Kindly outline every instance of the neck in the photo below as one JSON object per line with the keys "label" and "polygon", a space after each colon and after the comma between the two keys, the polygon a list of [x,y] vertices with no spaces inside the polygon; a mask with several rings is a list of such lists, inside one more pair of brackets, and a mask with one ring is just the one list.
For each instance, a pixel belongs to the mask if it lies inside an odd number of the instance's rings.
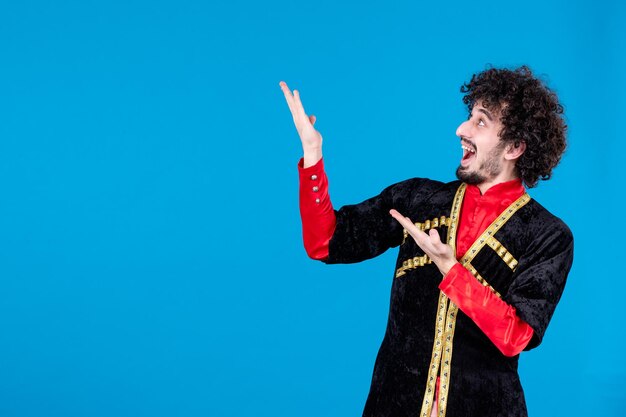
{"label": "neck", "polygon": [[485,181],[477,185],[482,195],[486,193],[491,187],[500,183],[506,182],[520,178],[515,174],[514,168],[510,169],[505,169],[496,176]]}

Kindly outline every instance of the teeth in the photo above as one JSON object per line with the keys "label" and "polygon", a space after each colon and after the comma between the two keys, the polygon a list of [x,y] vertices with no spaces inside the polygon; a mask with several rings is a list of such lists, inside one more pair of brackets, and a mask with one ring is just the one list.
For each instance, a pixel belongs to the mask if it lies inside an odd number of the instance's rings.
{"label": "teeth", "polygon": [[462,149],[463,149],[469,152],[473,153],[476,152],[472,149],[466,146],[462,145]]}

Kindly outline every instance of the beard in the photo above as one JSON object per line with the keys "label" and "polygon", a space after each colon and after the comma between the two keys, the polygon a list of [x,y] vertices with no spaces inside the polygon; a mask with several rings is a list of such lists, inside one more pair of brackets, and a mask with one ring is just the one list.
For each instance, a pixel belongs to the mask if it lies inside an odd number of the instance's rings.
{"label": "beard", "polygon": [[460,165],[459,166],[456,171],[456,177],[469,185],[478,185],[483,183],[490,179],[494,178],[501,173],[502,167],[499,159],[504,148],[507,145],[501,142],[497,147],[491,150],[487,156],[486,160],[482,162],[477,171],[469,171],[469,169]]}
{"label": "beard", "polygon": [[485,176],[476,171],[468,171],[463,167],[460,164],[456,171],[456,178],[469,185],[477,185],[481,184],[487,180]]}

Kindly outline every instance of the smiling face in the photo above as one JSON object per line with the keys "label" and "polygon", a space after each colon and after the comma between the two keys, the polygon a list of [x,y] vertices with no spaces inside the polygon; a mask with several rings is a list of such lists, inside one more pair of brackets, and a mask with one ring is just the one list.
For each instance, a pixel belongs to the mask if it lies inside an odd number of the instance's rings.
{"label": "smiling face", "polygon": [[483,107],[479,101],[472,108],[472,113],[467,121],[463,122],[457,129],[456,134],[461,140],[461,146],[463,150],[463,156],[456,172],[457,178],[469,184],[477,185],[493,181],[503,172],[503,164],[507,164],[507,160],[504,156],[507,143],[500,141],[499,133],[503,127],[498,114]]}

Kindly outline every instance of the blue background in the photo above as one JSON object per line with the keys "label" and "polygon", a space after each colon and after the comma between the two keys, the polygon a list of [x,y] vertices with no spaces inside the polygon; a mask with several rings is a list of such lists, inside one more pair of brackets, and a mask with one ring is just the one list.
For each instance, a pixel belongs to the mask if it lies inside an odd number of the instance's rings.
{"label": "blue background", "polygon": [[380,2],[315,2],[85,1],[0,3],[0,416],[355,416],[361,413],[368,391],[374,360],[385,329],[396,249],[362,264],[329,266],[308,259],[301,244],[296,161],[301,157],[301,145],[278,83],[281,79],[301,92],[306,111],[319,117],[316,126],[324,136],[324,155],[335,207],[364,200],[394,182],[417,176],[450,181],[462,154],[454,130],[466,116],[458,87],[488,63],[500,66],[530,65],[559,95],[566,109],[570,146],[553,179],[530,191],[532,196],[568,223],[576,238],[575,261],[565,292],[541,347],[521,355],[520,370],[531,416],[620,415],[626,400],[623,309],[624,275],[619,269],[622,249],[623,125],[626,105],[624,7],[616,2],[529,1],[508,6],[498,2],[448,2],[447,7],[404,0],[381,8]]}

